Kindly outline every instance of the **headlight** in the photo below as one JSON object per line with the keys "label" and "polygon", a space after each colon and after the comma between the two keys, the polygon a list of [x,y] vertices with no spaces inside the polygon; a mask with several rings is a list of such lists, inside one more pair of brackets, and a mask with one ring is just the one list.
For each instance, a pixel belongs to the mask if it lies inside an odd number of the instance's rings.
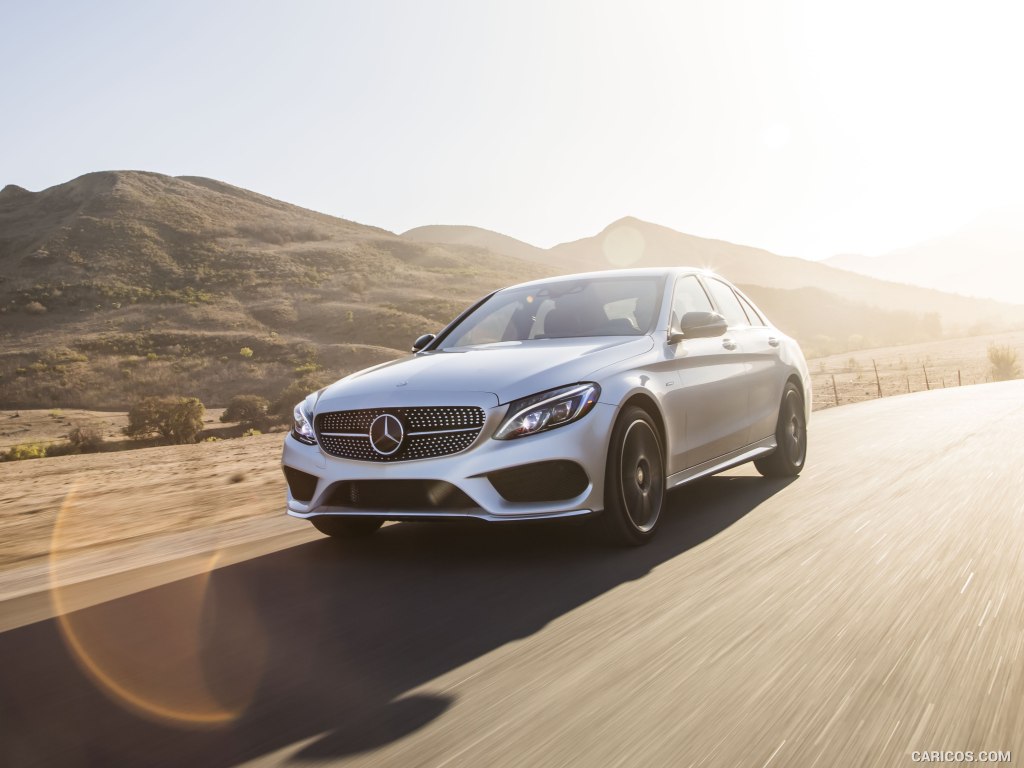
{"label": "headlight", "polygon": [[509,407],[508,415],[494,434],[495,439],[514,439],[565,425],[582,418],[594,407],[600,395],[600,386],[595,383],[581,383],[547,391],[512,402]]}
{"label": "headlight", "polygon": [[307,411],[305,401],[299,403],[294,407],[293,414],[293,423],[292,436],[298,441],[308,445],[316,445],[315,433],[312,424],[312,414]]}

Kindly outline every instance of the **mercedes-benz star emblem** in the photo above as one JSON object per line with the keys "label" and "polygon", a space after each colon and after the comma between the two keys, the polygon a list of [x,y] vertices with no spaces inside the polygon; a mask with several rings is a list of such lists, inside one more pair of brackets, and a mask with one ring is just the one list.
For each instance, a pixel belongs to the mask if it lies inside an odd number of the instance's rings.
{"label": "mercedes-benz star emblem", "polygon": [[378,454],[385,456],[393,455],[401,446],[404,438],[404,431],[401,421],[392,414],[382,414],[374,419],[370,426],[369,437],[371,445]]}

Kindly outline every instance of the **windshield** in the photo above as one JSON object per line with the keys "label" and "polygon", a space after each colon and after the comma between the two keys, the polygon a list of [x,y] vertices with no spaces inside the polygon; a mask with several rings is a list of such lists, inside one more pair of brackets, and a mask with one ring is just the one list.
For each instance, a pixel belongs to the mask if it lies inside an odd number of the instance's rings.
{"label": "windshield", "polygon": [[651,331],[660,305],[662,276],[624,278],[593,278],[555,282],[499,291],[483,303],[445,334],[435,348],[445,349],[501,342],[596,336],[639,336]]}

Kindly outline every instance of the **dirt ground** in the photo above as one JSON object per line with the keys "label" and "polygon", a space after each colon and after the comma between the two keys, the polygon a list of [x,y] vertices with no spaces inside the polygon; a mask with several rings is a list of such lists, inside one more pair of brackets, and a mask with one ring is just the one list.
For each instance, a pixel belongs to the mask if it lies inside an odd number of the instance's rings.
{"label": "dirt ground", "polygon": [[[4,451],[15,445],[30,443],[62,443],[69,432],[76,427],[88,427],[96,429],[103,435],[105,441],[123,441],[125,437],[122,430],[128,425],[127,412],[110,412],[67,409],[34,410],[22,409],[0,411],[0,451]],[[219,419],[224,409],[207,409],[204,418],[206,428],[222,426]]]}
{"label": "dirt ground", "polygon": [[218,442],[0,463],[0,571],[46,560],[55,546],[63,557],[116,544],[137,543],[154,536],[284,515],[285,485],[279,464],[282,434],[271,434]]}

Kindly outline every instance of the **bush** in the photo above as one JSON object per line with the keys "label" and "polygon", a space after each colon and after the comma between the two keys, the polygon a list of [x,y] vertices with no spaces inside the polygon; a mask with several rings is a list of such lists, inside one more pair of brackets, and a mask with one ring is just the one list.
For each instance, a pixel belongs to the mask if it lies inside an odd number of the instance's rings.
{"label": "bush", "polygon": [[69,455],[76,455],[82,452],[79,448],[71,443],[66,442],[52,443],[46,446],[45,453],[45,457],[53,457]]}
{"label": "bush", "polygon": [[256,395],[236,395],[230,401],[220,419],[221,422],[237,422],[249,427],[261,427],[266,423],[270,404],[268,400]]}
{"label": "bush", "polygon": [[11,461],[39,458],[43,458],[46,454],[46,445],[39,443],[31,443],[13,446],[4,456],[4,460]]}
{"label": "bush", "polygon": [[104,439],[102,433],[98,430],[92,427],[75,426],[66,436],[69,443],[77,449],[77,452],[87,453],[96,452],[101,449]]}
{"label": "bush", "polygon": [[252,358],[254,353],[252,349],[248,347],[242,347],[239,353],[242,357],[247,359]]}
{"label": "bush", "polygon": [[326,378],[322,373],[305,377],[286,386],[275,400],[270,410],[271,414],[291,422],[294,406],[312,392],[316,391],[326,385]]}
{"label": "bush", "polygon": [[37,301],[33,301],[28,303],[25,307],[25,311],[30,314],[42,314],[47,312],[47,309],[44,305]]}
{"label": "bush", "polygon": [[1019,378],[1021,374],[1017,353],[1012,347],[1006,346],[991,345],[988,349],[991,375],[994,381],[1004,381]]}
{"label": "bush", "polygon": [[187,398],[178,396],[144,398],[129,410],[129,424],[125,431],[128,436],[135,438],[143,438],[153,434],[157,434],[173,443],[179,444],[196,442],[202,430],[205,407],[197,398]]}

